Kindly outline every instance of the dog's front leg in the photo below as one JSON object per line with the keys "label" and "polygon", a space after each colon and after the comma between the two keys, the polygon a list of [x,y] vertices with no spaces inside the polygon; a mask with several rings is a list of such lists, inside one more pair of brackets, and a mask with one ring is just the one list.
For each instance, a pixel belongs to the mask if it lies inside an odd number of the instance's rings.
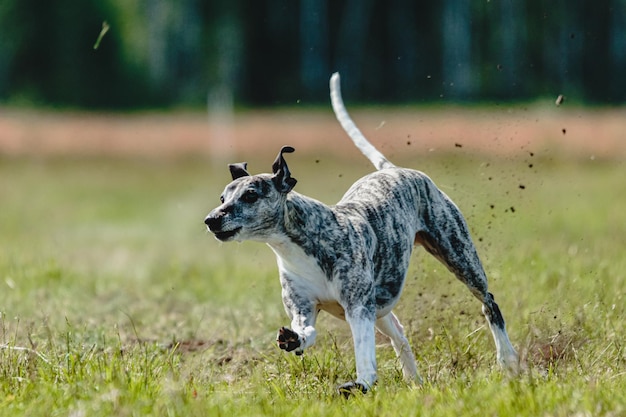
{"label": "dog's front leg", "polygon": [[347,397],[355,391],[367,392],[374,384],[377,378],[377,371],[375,347],[375,311],[366,307],[358,307],[351,309],[346,309],[346,320],[350,326],[353,338],[356,363],[357,379],[342,385],[338,388],[339,393]]}
{"label": "dog's front leg", "polygon": [[311,300],[306,291],[297,287],[292,280],[285,276],[282,276],[282,296],[285,309],[291,320],[291,328],[281,327],[278,332],[277,339],[278,346],[282,349],[288,352],[293,351],[297,355],[301,355],[305,349],[313,345],[316,337],[315,323],[318,313],[315,302]]}

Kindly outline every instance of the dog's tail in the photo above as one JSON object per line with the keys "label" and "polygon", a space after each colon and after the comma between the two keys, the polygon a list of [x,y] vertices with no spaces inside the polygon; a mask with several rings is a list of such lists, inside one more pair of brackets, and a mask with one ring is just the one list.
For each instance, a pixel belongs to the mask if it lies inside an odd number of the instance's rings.
{"label": "dog's tail", "polygon": [[335,72],[330,79],[330,94],[332,106],[337,119],[345,131],[349,136],[360,151],[370,160],[377,170],[387,168],[396,167],[391,162],[370,143],[360,131],[350,117],[344,105],[341,94],[340,81],[339,73]]}

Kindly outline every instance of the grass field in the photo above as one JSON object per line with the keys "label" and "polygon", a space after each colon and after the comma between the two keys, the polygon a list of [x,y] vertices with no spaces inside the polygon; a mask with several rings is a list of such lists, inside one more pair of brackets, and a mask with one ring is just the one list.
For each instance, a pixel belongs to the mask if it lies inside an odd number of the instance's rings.
{"label": "grass field", "polygon": [[[563,156],[548,150],[525,149],[508,156],[466,151],[467,146],[446,152],[394,157],[395,162],[427,172],[465,213],[511,335],[529,370],[517,380],[506,380],[495,364],[495,349],[478,303],[448,271],[421,250],[415,253],[406,288],[396,312],[405,325],[426,383],[421,388],[405,384],[391,348],[384,338],[378,339],[379,383],[370,394],[346,401],[335,396],[335,386],[355,375],[352,345],[347,326],[327,315],[319,317],[317,344],[302,357],[283,354],[274,344],[275,330],[289,322],[282,308],[274,256],[266,246],[253,243],[220,244],[207,234],[201,222],[230,178],[226,169],[198,158],[3,157],[0,162],[0,416],[31,415],[107,416],[154,415],[216,416],[409,415],[456,416],[626,416],[626,299],[626,188],[624,158]],[[299,152],[288,158],[299,191],[333,204],[352,182],[371,168],[356,151],[350,156],[331,158],[320,152]],[[271,160],[248,156],[251,172],[269,171]]]}

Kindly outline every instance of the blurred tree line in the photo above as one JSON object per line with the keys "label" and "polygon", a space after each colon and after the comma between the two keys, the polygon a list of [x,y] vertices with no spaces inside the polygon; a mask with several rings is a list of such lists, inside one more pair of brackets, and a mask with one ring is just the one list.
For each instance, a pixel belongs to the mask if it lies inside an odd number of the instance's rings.
{"label": "blurred tree line", "polygon": [[[564,0],[441,0],[437,1],[381,0],[126,0],[1,0],[0,5],[0,102],[108,108],[183,105],[228,101],[249,105],[280,105],[326,101],[328,75],[337,69],[344,75],[343,83],[352,100],[398,102],[449,100],[523,100],[561,94],[590,103],[626,102],[626,0],[602,0],[575,2]],[[104,21],[110,26],[97,48],[93,48]]]}

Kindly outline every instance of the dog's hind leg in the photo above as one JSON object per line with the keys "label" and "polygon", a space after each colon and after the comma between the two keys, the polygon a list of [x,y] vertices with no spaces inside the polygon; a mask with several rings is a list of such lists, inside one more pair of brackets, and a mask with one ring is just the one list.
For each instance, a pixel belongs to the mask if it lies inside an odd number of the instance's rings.
{"label": "dog's hind leg", "polygon": [[381,333],[390,338],[392,346],[400,362],[405,380],[422,384],[422,379],[418,373],[414,356],[408,341],[404,334],[403,327],[394,314],[391,312],[376,321],[376,327]]}
{"label": "dog's hind leg", "polygon": [[467,286],[474,296],[483,303],[483,312],[487,320],[495,342],[498,362],[509,374],[517,374],[519,370],[519,358],[509,339],[505,326],[505,322],[492,294],[488,292],[487,278],[471,238],[466,224],[458,208],[441,191],[429,188],[429,202],[422,216],[424,229],[416,234],[415,242],[424,246],[426,250],[437,258]]}
{"label": "dog's hind leg", "polygon": [[514,376],[518,374],[520,370],[519,356],[511,344],[505,327],[505,323],[502,314],[491,293],[487,293],[486,297],[483,300],[483,305],[482,310],[487,320],[495,342],[497,355],[497,360],[500,365],[509,375]]}

